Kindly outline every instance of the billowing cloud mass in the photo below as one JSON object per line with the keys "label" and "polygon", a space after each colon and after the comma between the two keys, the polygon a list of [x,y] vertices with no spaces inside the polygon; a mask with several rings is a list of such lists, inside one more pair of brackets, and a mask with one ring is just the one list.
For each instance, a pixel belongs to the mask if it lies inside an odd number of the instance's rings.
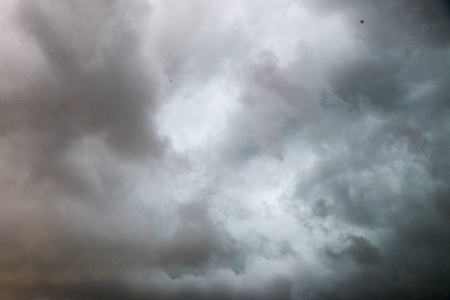
{"label": "billowing cloud mass", "polygon": [[449,299],[450,289],[450,6],[447,1],[258,0],[117,0],[111,1],[3,0],[0,7],[0,300],[266,299]]}

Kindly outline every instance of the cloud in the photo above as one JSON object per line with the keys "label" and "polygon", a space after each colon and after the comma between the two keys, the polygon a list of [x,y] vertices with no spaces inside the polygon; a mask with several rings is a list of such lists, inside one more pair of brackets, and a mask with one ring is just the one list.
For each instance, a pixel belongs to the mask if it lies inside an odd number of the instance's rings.
{"label": "cloud", "polygon": [[357,1],[281,1],[262,3],[251,1],[193,1],[189,3],[155,0],[78,2],[8,0],[0,5],[0,106],[0,273],[0,298],[13,300],[122,299],[395,299],[449,291],[449,150],[449,9],[446,2],[394,1],[372,3]]}
{"label": "cloud", "polygon": [[336,254],[332,249],[327,248],[325,251],[328,256],[333,259],[340,259],[344,257],[348,257],[358,263],[362,265],[369,264],[375,264],[380,263],[381,259],[380,253],[378,248],[374,246],[366,239],[364,237],[348,236],[348,240],[350,240],[351,244]]}

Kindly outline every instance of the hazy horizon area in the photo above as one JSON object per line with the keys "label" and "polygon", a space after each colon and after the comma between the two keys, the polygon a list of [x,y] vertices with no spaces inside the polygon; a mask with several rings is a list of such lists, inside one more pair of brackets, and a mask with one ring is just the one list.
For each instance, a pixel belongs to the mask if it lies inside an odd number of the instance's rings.
{"label": "hazy horizon area", "polygon": [[206,299],[265,300],[450,299],[450,1],[435,0],[57,0],[1,0],[0,9],[0,300],[83,300]]}

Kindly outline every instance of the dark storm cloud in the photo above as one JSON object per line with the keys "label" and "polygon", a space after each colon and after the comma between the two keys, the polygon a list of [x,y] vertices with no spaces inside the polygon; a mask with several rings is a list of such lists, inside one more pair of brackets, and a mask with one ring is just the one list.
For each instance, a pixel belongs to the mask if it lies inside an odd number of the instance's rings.
{"label": "dark storm cloud", "polygon": [[161,244],[158,250],[160,258],[165,265],[169,265],[168,270],[169,274],[176,276],[180,276],[188,271],[193,273],[202,272],[206,264],[218,266],[231,263],[232,259],[238,252],[232,240],[226,231],[220,231],[208,215],[206,209],[209,205],[204,201],[195,201],[180,206],[178,214],[180,218],[176,229],[170,239]]}
{"label": "dark storm cloud", "polygon": [[[153,225],[126,202],[136,178],[133,169],[135,164],[150,165],[156,160],[163,160],[167,147],[165,140],[158,134],[154,119],[160,104],[166,79],[161,62],[156,57],[143,31],[152,12],[150,4],[144,1],[99,1],[89,2],[65,1],[12,1],[11,22],[3,30],[4,47],[9,41],[17,51],[6,51],[2,54],[0,118],[2,175],[1,183],[1,242],[1,292],[4,299],[33,299],[40,295],[44,297],[88,299],[127,299],[136,294],[131,288],[123,287],[123,275],[136,268],[179,264],[202,263],[215,251],[232,251],[220,249],[221,236],[201,212],[190,218],[190,212],[180,212],[181,222],[170,243],[160,240],[161,246],[157,247],[159,235]],[[86,280],[90,282],[87,286],[78,283]],[[174,225],[179,220],[172,215]]]}
{"label": "dark storm cloud", "polygon": [[[30,3],[20,2],[18,6],[18,26],[31,44],[36,46],[45,61],[47,69],[32,79],[36,81],[19,100],[25,103],[23,109],[32,109],[32,113],[28,113],[32,119],[28,121],[33,128],[48,133],[47,147],[54,151],[63,150],[67,143],[81,135],[94,134],[104,134],[106,142],[114,149],[130,156],[141,154],[149,149],[155,154],[161,154],[163,147],[161,142],[154,130],[147,130],[153,120],[148,120],[147,114],[153,114],[160,94],[158,66],[151,69],[144,67],[143,62],[152,65],[151,56],[141,40],[139,31],[143,20],[139,14],[150,13],[150,6],[143,2],[129,6],[121,2],[100,2],[84,5],[75,2],[61,3],[48,1]],[[14,98],[9,101],[19,101]]]}
{"label": "dark storm cloud", "polygon": [[389,1],[382,3],[369,3],[358,1],[319,1],[315,2],[307,2],[307,6],[318,6],[317,10],[328,7],[328,9],[319,11],[331,13],[341,12],[349,24],[360,17],[368,21],[362,25],[353,27],[357,36],[367,43],[364,56],[354,59],[350,64],[346,64],[330,73],[329,81],[333,88],[334,92],[344,100],[353,103],[363,96],[372,104],[378,107],[391,109],[404,103],[406,95],[412,84],[417,84],[426,80],[441,81],[442,77],[447,77],[446,64],[442,64],[448,55],[447,47],[450,40],[450,35],[447,30],[450,26],[450,17],[447,1]]}
{"label": "dark storm cloud", "polygon": [[245,87],[241,96],[242,103],[245,109],[233,124],[234,130],[230,139],[234,140],[231,147],[238,147],[229,151],[245,160],[263,154],[282,158],[284,145],[289,137],[300,127],[314,126],[315,121],[320,109],[315,88],[319,88],[315,78],[308,75],[309,68],[300,62],[296,62],[285,68],[280,66],[276,56],[271,52],[263,52],[254,60],[244,65],[242,75]]}
{"label": "dark storm cloud", "polygon": [[343,249],[337,252],[333,251],[330,247],[326,249],[326,255],[333,259],[339,260],[343,258],[348,257],[353,260],[359,264],[363,265],[368,264],[376,264],[380,263],[381,259],[380,253],[378,248],[372,245],[368,240],[363,237],[351,236],[346,237],[350,241],[350,245]]}
{"label": "dark storm cloud", "polygon": [[321,218],[325,218],[330,214],[332,209],[331,205],[329,205],[325,199],[317,199],[319,200],[315,201],[312,207],[312,211],[314,215]]}
{"label": "dark storm cloud", "polygon": [[[0,229],[0,298],[13,300],[188,299],[395,299],[441,292],[450,289],[450,198],[448,184],[450,180],[449,76],[450,8],[440,1],[290,1],[273,4],[236,3],[237,21],[229,22],[225,3],[193,0],[193,7],[173,1],[41,1],[9,1],[5,6],[5,22],[1,23],[0,44],[8,45],[0,55]],[[168,96],[167,89],[181,98],[222,76],[230,78],[227,83],[236,95],[236,110],[228,115],[225,131],[212,135],[197,151],[176,152],[159,132],[157,115]],[[298,27],[291,37],[301,36],[292,49],[282,49],[291,39],[265,38],[265,31],[279,30],[275,37]],[[276,24],[278,14],[288,20],[292,11],[303,11],[294,23]],[[182,82],[169,86],[167,72]],[[326,31],[340,29],[335,40]],[[211,113],[202,106],[202,114]]]}
{"label": "dark storm cloud", "polygon": [[[86,169],[80,166],[77,149],[89,139],[98,140],[98,145],[81,146],[88,156],[104,143],[111,154],[130,159],[140,159],[150,156],[159,157],[164,154],[165,142],[156,132],[153,117],[157,109],[161,90],[159,83],[162,79],[159,67],[153,60],[151,52],[141,39],[139,31],[143,24],[143,16],[152,11],[146,2],[138,2],[128,5],[121,1],[111,2],[102,1],[86,4],[75,2],[36,1],[32,3],[18,1],[14,6],[14,18],[6,32],[11,34],[10,40],[13,44],[18,40],[17,53],[5,53],[4,64],[1,75],[4,85],[0,110],[1,118],[2,146],[6,161],[15,162],[11,167],[11,176],[25,177],[31,180],[27,185],[36,182],[55,185],[55,192],[84,193],[97,189],[86,177]],[[101,176],[101,180],[109,181],[114,175]],[[104,182],[113,188],[114,182]],[[20,62],[12,65],[9,60]]]}
{"label": "dark storm cloud", "polygon": [[[344,12],[345,16],[353,19],[348,19],[348,22],[358,22],[359,26],[359,19],[364,19],[365,23],[359,32],[375,43],[372,46],[376,47],[387,46],[393,42],[401,42],[400,47],[409,46],[404,42],[416,37],[423,38],[426,43],[422,45],[425,48],[437,46],[438,47],[447,46],[450,41],[450,35],[447,29],[450,25],[449,14],[450,16],[449,4],[447,0],[439,0],[425,1],[415,0],[411,1],[405,0],[395,1],[375,2],[351,0],[336,1],[328,0],[321,1],[298,1],[303,5],[314,10],[318,13],[323,14],[331,14]],[[392,30],[383,31],[384,28]]]}
{"label": "dark storm cloud", "polygon": [[[309,87],[305,83],[314,76],[312,70],[309,78],[302,76],[308,65],[298,64],[299,59],[290,65],[281,67],[275,57],[257,62],[246,69],[250,74],[242,99],[245,108],[233,146],[242,160],[246,161],[256,156],[269,153],[273,155],[295,142],[315,148],[320,154],[313,171],[307,175],[300,173],[296,191],[289,208],[298,207],[295,202],[303,201],[311,203],[311,213],[317,217],[348,227],[350,231],[361,228],[382,241],[375,246],[367,239],[351,234],[347,237],[348,246],[338,251],[328,247],[325,254],[340,263],[333,262],[329,267],[336,270],[339,281],[330,277],[322,283],[317,282],[316,293],[311,299],[355,299],[366,297],[393,299],[405,295],[418,295],[448,289],[448,264],[449,242],[448,203],[450,199],[446,185],[449,181],[448,165],[450,149],[447,141],[449,137],[448,116],[448,61],[449,18],[442,1],[416,2],[389,1],[377,3],[354,1],[321,1],[302,3],[307,7],[316,6],[318,13],[341,13],[347,25],[354,19],[355,35],[361,40],[364,51],[337,64],[325,75],[326,83],[313,80]],[[387,280],[382,287],[364,281],[380,277]],[[324,197],[333,205],[332,215],[324,200],[313,200]],[[322,95],[308,93],[309,89],[322,89]],[[362,26],[359,22],[359,17],[367,20]],[[327,297],[325,292],[331,283],[332,287]],[[325,225],[329,232],[333,232],[333,227]],[[254,149],[249,156],[245,149]],[[350,262],[356,262],[357,266],[352,268]],[[324,107],[317,107],[322,99]],[[286,130],[294,123],[294,130]],[[390,234],[378,234],[380,230]]]}

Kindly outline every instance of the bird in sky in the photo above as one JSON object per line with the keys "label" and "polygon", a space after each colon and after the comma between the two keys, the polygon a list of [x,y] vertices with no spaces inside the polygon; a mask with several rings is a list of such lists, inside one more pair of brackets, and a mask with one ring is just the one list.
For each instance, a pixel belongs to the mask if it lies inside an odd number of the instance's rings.
{"label": "bird in sky", "polygon": [[361,25],[362,24],[365,22],[362,18],[360,21]]}

